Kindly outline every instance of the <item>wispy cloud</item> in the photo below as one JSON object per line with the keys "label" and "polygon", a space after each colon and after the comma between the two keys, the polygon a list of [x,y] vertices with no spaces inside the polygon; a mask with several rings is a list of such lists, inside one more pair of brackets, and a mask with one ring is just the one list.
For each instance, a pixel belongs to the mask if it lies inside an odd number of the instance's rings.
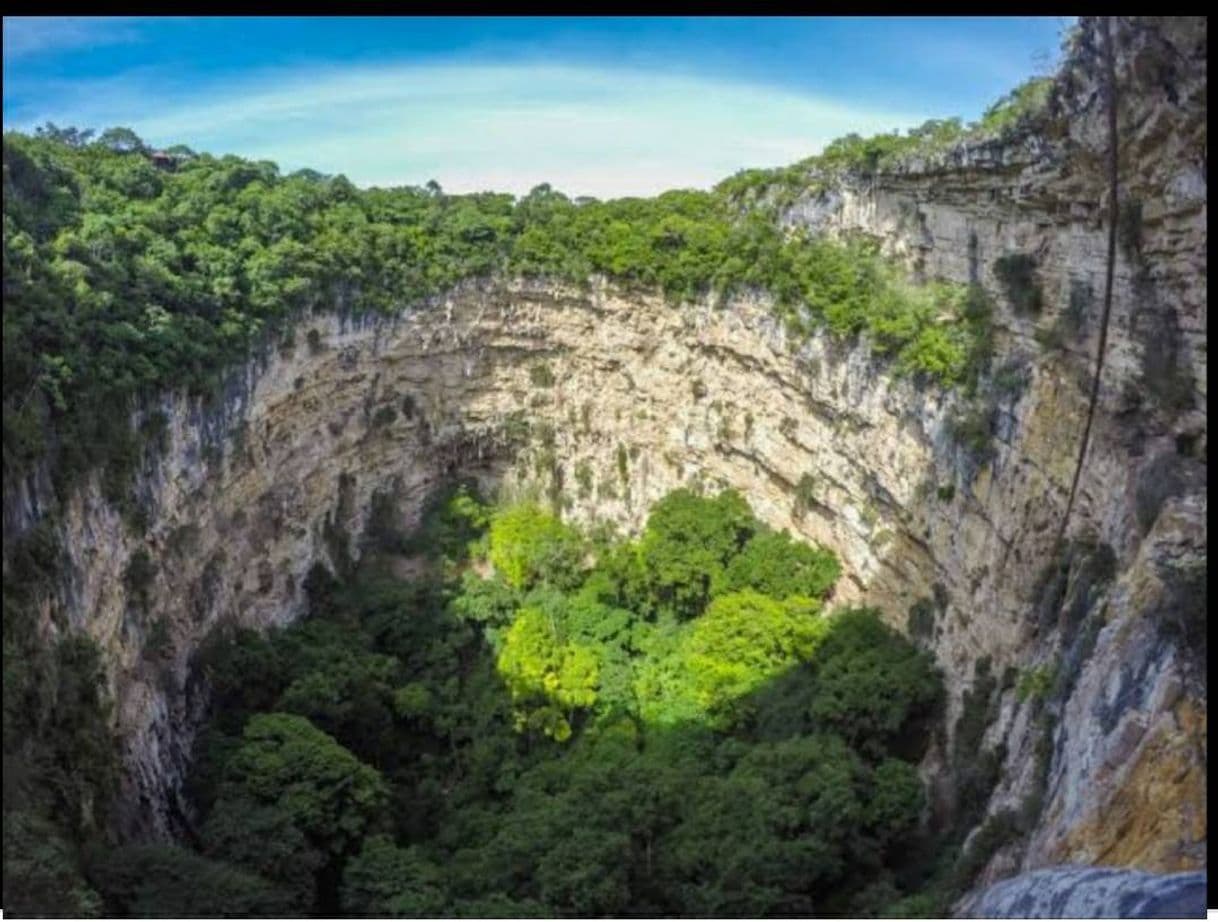
{"label": "wispy cloud", "polygon": [[3,21],[3,57],[9,61],[45,52],[56,52],[74,48],[93,47],[138,41],[141,37],[138,18],[78,17],[16,17],[4,16]]}
{"label": "wispy cloud", "polygon": [[715,77],[608,67],[548,64],[474,65],[453,63],[403,66],[298,68],[268,72],[205,88],[179,89],[151,74],[127,74],[102,86],[92,81],[78,93],[59,86],[56,111],[27,108],[15,117],[24,127],[47,119],[80,126],[128,125],[158,145],[180,142],[202,149],[276,160],[287,170],[307,166],[328,172],[342,172],[361,184],[421,183],[432,177],[454,192],[492,188],[520,193],[543,181],[574,194],[611,195],[648,194],[676,186],[706,186],[742,167],[784,164],[817,151],[827,141],[849,131],[887,130],[920,122],[927,114],[858,108],[781,89]]}

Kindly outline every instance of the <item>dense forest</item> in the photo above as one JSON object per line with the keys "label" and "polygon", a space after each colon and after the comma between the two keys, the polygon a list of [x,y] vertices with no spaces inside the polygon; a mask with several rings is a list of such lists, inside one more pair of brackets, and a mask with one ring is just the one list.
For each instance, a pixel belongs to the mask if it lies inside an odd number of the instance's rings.
{"label": "dense forest", "polygon": [[[961,848],[993,784],[993,756],[976,750],[993,679],[983,669],[956,727],[959,803],[953,823],[928,823],[929,800],[917,767],[942,719],[943,685],[930,655],[868,608],[830,607],[840,568],[834,553],[765,527],[735,490],[712,496],[680,488],[656,503],[639,538],[625,541],[605,526],[580,531],[528,500],[489,506],[466,484],[437,496],[419,531],[402,535],[390,499],[379,496],[358,563],[339,575],[318,564],[308,576],[309,613],[291,626],[264,634],[220,626],[197,655],[194,667],[211,687],[210,716],[198,735],[187,790],[192,835],[177,845],[107,843],[102,823],[115,772],[90,647],[64,644],[52,669],[50,726],[29,764],[24,753],[6,765],[49,772],[40,780],[6,772],[5,899],[14,912],[166,917],[217,916],[930,916],[942,914],[1017,819],[1005,816]],[[65,832],[48,815],[69,818]]]}
{"label": "dense forest", "polygon": [[[491,508],[463,487],[442,497],[416,537],[381,529],[358,571],[342,582],[318,566],[310,577],[310,614],[285,630],[218,635],[200,657],[214,692],[211,719],[201,737],[190,791],[200,819],[193,848],[136,845],[101,855],[88,865],[88,878],[108,912],[122,915],[285,914],[516,916],[691,915],[800,916],[901,911],[900,898],[929,872],[917,847],[926,794],[916,770],[942,697],[941,682],[930,658],[864,608],[822,613],[840,570],[834,554],[765,528],[733,490],[709,497],[678,489],[657,503],[636,542],[580,531],[527,502]],[[393,576],[393,560],[422,552],[431,560],[425,577],[407,582]]]}
{"label": "dense forest", "polygon": [[[592,914],[932,913],[968,873],[957,847],[969,813],[933,840],[922,823],[925,794],[914,770],[940,692],[929,660],[865,609],[822,614],[839,569],[832,555],[764,529],[738,496],[674,494],[656,508],[639,542],[581,533],[531,506],[493,508],[462,492],[437,504],[425,540],[383,533],[358,573],[314,573],[310,617],[284,632],[217,637],[197,666],[217,691],[191,783],[197,842],[114,849],[105,830],[120,771],[98,649],[62,623],[52,643],[37,631],[63,568],[54,507],[6,550],[4,581],[4,907],[15,914]],[[462,279],[528,277],[582,285],[599,275],[626,289],[659,291],[674,302],[724,303],[736,293],[764,294],[796,343],[821,328],[840,338],[862,337],[896,374],[972,393],[989,368],[991,304],[980,288],[913,280],[865,239],[825,240],[782,229],[780,210],[838,171],[864,175],[967,137],[1009,130],[1043,106],[1046,83],[1035,80],[998,103],[977,126],[934,121],[908,133],[839,140],[819,156],[782,170],[744,171],[710,191],[678,190],[649,199],[574,200],[544,185],[525,195],[448,195],[438,186],[358,189],[345,178],[175,147],[157,156],[128,128],[94,133],[53,126],[3,136],[3,464],[5,489],[43,469],[61,500],[90,471],[136,533],[146,526],[131,475],[160,444],[167,420],[151,408],[168,388],[215,400],[230,369],[258,349],[292,341],[295,321],[314,310],[389,313],[420,308]],[[384,554],[418,554],[437,554],[426,578],[403,584],[377,568]],[[153,562],[136,555],[125,577],[134,599]],[[984,413],[960,438],[987,439]]]}

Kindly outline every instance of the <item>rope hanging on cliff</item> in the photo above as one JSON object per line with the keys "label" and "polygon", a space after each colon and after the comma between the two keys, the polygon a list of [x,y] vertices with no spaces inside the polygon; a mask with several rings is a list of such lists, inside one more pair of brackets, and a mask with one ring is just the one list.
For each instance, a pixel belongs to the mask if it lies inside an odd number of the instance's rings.
{"label": "rope hanging on cliff", "polygon": [[1087,416],[1066,508],[1054,547],[1061,548],[1073,509],[1087,451],[1100,388],[1112,303],[1117,226],[1119,217],[1118,174],[1117,96],[1115,74],[1115,60],[1111,28],[1111,17],[1102,17],[1101,30],[1104,46],[1105,80],[1107,87],[1107,100],[1109,137],[1108,162],[1110,189],[1106,276],[1103,307],[1095,371],[1092,383]]}

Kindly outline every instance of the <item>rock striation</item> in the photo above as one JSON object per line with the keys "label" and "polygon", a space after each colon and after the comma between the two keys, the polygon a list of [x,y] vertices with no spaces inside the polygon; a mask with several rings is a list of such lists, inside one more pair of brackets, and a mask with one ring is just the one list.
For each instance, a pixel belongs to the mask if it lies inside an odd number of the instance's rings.
{"label": "rock striation", "polygon": [[[125,836],[170,836],[189,823],[180,792],[206,691],[191,664],[201,644],[220,624],[283,625],[303,612],[307,572],[319,560],[338,570],[355,558],[371,509],[389,497],[409,525],[434,487],[453,476],[474,476],[507,492],[531,492],[558,504],[569,517],[637,530],[652,502],[677,485],[736,486],[766,522],[836,549],[845,566],[837,599],[872,603],[934,651],[950,690],[946,718],[923,769],[934,790],[936,822],[953,814],[965,716],[984,715],[974,746],[992,754],[996,772],[984,813],[1024,818],[981,873],[981,885],[1020,871],[1068,863],[1125,865],[1163,873],[1206,865],[1206,703],[1204,633],[1206,542],[1205,20],[1116,20],[1124,226],[1097,417],[1065,546],[1056,543],[1086,415],[1106,265],[1103,95],[1096,80],[1096,23],[1084,20],[1044,120],[1005,142],[975,143],[872,177],[811,189],[783,215],[787,225],[831,233],[866,232],[924,276],[983,284],[999,302],[994,380],[978,399],[895,378],[864,342],[791,341],[761,296],[679,306],[596,279],[581,287],[509,279],[468,283],[392,318],[354,318],[333,312],[302,318],[293,341],[273,344],[231,375],[225,397],[211,405],[168,393],[155,408],[168,422],[162,448],[148,456],[137,483],[150,524],[136,536],[90,479],[64,501],[59,519],[69,562],[44,618],[46,629],[87,631],[104,651],[126,767],[118,826]],[[55,505],[44,471],[5,492],[5,543]],[[1043,306],[1028,314],[995,261],[1016,254]],[[979,409],[994,449],[981,457],[960,444],[953,421]],[[157,565],[142,599],[129,592],[123,576],[141,551]]]}

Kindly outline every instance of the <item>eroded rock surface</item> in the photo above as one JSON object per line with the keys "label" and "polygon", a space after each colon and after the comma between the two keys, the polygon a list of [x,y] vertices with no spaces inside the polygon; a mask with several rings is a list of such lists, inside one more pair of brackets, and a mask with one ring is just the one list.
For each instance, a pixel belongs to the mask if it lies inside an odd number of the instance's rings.
{"label": "eroded rock surface", "polygon": [[1207,881],[1204,873],[1194,872],[1160,875],[1114,868],[1063,867],[1034,871],[999,883],[980,894],[968,907],[967,916],[984,918],[1203,918],[1206,914]]}
{"label": "eroded rock surface", "polygon": [[[983,659],[996,681],[982,746],[1003,753],[988,812],[1031,810],[1028,831],[998,851],[980,881],[1047,865],[1102,861],[1167,872],[1206,864],[1204,583],[1206,552],[1205,21],[1119,21],[1123,194],[1140,203],[1139,233],[1120,251],[1100,405],[1068,535],[1087,551],[1070,551],[1062,586],[1049,579],[1065,553],[1055,543],[1078,453],[1096,347],[1106,252],[1101,98],[1085,41],[1066,66],[1058,112],[1032,136],[956,150],[937,160],[805,197],[786,215],[790,224],[873,233],[925,275],[983,283],[1000,301],[997,367],[1020,383],[1001,392],[991,415],[994,455],[981,463],[959,446],[948,423],[965,398],[898,379],[860,343],[790,342],[761,300],[680,307],[594,281],[587,289],[523,282],[471,283],[394,319],[358,321],[327,313],[302,320],[294,345],[276,348],[235,373],[225,399],[211,408],[168,394],[160,407],[169,421],[166,445],[138,477],[151,524],[136,537],[90,481],[69,498],[62,520],[70,562],[45,622],[88,632],[105,651],[127,768],[120,823],[129,835],[168,835],[181,824],[179,792],[205,691],[192,677],[190,659],[218,623],[268,627],[300,615],[310,565],[355,557],[375,492],[391,493],[408,521],[434,486],[457,474],[553,498],[572,518],[638,528],[653,500],[680,484],[739,487],[764,521],[835,548],[845,565],[838,600],[875,602],[903,629],[918,605],[920,639],[934,651],[948,681],[949,711],[925,769],[943,812],[952,810],[951,742],[965,696]],[[1032,256],[1044,307],[1037,317],[1018,314],[993,271],[994,259],[1014,252]],[[5,496],[5,538],[24,531],[51,505],[44,471]],[[158,565],[143,604],[129,594],[122,577],[140,549]],[[1035,334],[1072,310],[1082,329],[1061,348],[1043,349]],[[1053,675],[1050,692],[1021,695],[1019,679],[1037,667]],[[169,632],[168,653],[146,643],[157,622]]]}

